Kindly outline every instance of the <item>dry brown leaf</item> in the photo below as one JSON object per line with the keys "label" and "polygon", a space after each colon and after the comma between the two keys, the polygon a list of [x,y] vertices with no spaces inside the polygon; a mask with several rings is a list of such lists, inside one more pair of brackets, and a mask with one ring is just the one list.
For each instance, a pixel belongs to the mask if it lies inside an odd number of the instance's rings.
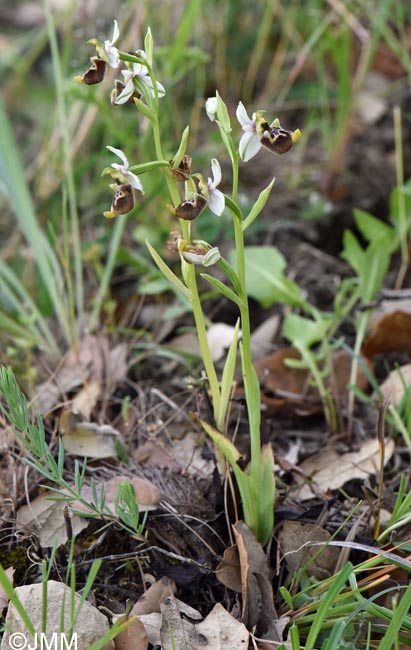
{"label": "dry brown leaf", "polygon": [[376,321],[370,333],[366,339],[363,346],[362,352],[365,356],[370,357],[381,353],[396,352],[411,352],[411,315],[408,311],[398,310],[398,303],[395,303],[396,309],[390,313],[383,315],[380,319]]}
{"label": "dry brown leaf", "polygon": [[389,403],[398,406],[406,393],[408,399],[409,399],[411,388],[411,364],[405,364],[392,371],[385,380],[379,387],[383,397]]}
{"label": "dry brown leaf", "polygon": [[[203,621],[195,625],[197,634],[201,639],[205,639],[204,646],[213,650],[233,650],[246,649],[249,641],[249,633],[244,624],[238,621],[218,602]],[[203,646],[198,645],[194,646],[197,650]]]}
{"label": "dry brown leaf", "polygon": [[[104,486],[106,499],[106,506],[115,512],[116,496],[118,485],[121,480],[127,480],[133,485],[136,495],[136,501],[140,512],[155,510],[161,498],[161,494],[157,487],[148,480],[136,477],[131,478],[124,476],[117,476],[104,482]],[[83,499],[91,503],[93,499],[91,486],[84,485],[82,489],[81,495]],[[89,511],[87,507],[81,502],[73,500],[70,505],[73,509],[85,512]],[[103,483],[96,483],[96,489],[98,497],[100,499]]]}
{"label": "dry brown leaf", "polygon": [[241,568],[237,545],[236,544],[224,550],[223,561],[218,564],[216,574],[219,581],[228,588],[238,593],[242,593]]}
{"label": "dry brown leaf", "polygon": [[71,406],[73,413],[81,415],[84,419],[88,420],[90,417],[93,410],[94,409],[101,394],[101,384],[99,380],[96,380],[87,382],[73,400]]}
{"label": "dry brown leaf", "polygon": [[[308,415],[323,411],[322,403],[317,388],[312,384],[308,370],[290,367],[286,362],[287,359],[301,359],[300,353],[291,347],[278,350],[271,355],[258,360],[254,365],[260,382],[263,402],[270,411],[292,410],[299,415]],[[352,358],[344,349],[332,353],[332,376],[330,380],[326,380],[326,385],[331,385],[331,389],[335,398],[340,401],[347,398],[347,387],[350,377]],[[358,388],[364,391],[368,385],[368,378],[360,366],[358,370],[356,384]],[[364,358],[364,362],[370,367],[372,363]]]}
{"label": "dry brown leaf", "polygon": [[[235,328],[225,323],[214,323],[207,329],[207,338],[209,345],[212,358],[214,362],[219,361],[226,353],[232,341]],[[172,348],[195,355],[200,356],[200,350],[197,335],[193,332],[188,332],[173,338],[169,344]],[[241,331],[238,338],[241,339]]]}
{"label": "dry brown leaf", "polygon": [[[41,415],[59,405],[62,399],[67,399],[67,395],[83,385],[85,389],[96,382],[100,386],[100,390],[111,390],[113,386],[122,381],[127,374],[127,346],[123,343],[113,347],[107,337],[87,335],[80,338],[78,350],[68,352],[52,377],[38,387],[32,402],[33,410]],[[92,387],[88,400],[92,403],[94,392]],[[84,396],[80,401],[81,406],[81,400],[88,401]]]}
{"label": "dry brown leaf", "polygon": [[[307,500],[313,498],[316,491],[325,492],[339,488],[346,482],[353,479],[364,479],[371,474],[375,474],[379,470],[380,459],[379,440],[371,439],[361,444],[360,450],[340,455],[335,449],[328,447],[303,461],[299,466],[303,473],[311,479],[314,485],[312,490],[309,484],[302,485],[293,496],[300,500]],[[390,459],[394,450],[394,441],[386,438],[385,445],[384,459],[385,465]],[[297,481],[301,483],[301,476],[297,476]]]}
{"label": "dry brown leaf", "polygon": [[269,354],[270,350],[272,350],[272,343],[279,330],[281,320],[278,314],[274,314],[262,322],[263,323],[252,332],[250,341],[252,357],[255,361]]}
{"label": "dry brown leaf", "polygon": [[59,424],[59,432],[63,439],[65,451],[72,454],[82,456],[93,459],[110,458],[117,456],[116,447],[116,441],[121,438],[120,433],[115,429],[108,425],[101,425],[91,422],[82,421],[81,417],[68,410],[64,410],[61,416]]}
{"label": "dry brown leaf", "polygon": [[[18,530],[22,530],[26,533],[35,533],[39,538],[41,547],[52,547],[55,540],[59,546],[67,542],[67,532],[64,514],[66,503],[61,501],[54,501],[50,499],[50,495],[41,494],[28,504],[19,508],[16,517],[16,525]],[[78,535],[83,529],[87,528],[89,520],[74,514],[71,517],[71,525],[74,535]]]}
{"label": "dry brown leaf", "polygon": [[256,539],[244,522],[238,521],[233,528],[237,546],[241,571],[242,603],[243,601],[242,618],[245,625],[250,629],[256,626],[256,634],[259,638],[274,641],[280,641],[281,637],[278,630],[276,612],[274,608],[274,599],[266,555],[261,545]]}
{"label": "dry brown leaf", "polygon": [[[9,602],[9,598],[6,593],[2,586],[0,584],[0,616],[3,609],[7,606]],[[5,573],[12,585],[13,583],[13,577],[15,570],[13,567],[10,567],[5,570]]]}
{"label": "dry brown leaf", "polygon": [[163,599],[167,596],[176,592],[176,586],[173,580],[164,575],[161,579],[152,584],[149,588],[139,599],[135,604],[130,612],[130,616],[134,615],[138,616],[147,615],[155,612],[160,613],[160,606]]}
{"label": "dry brown leaf", "polygon": [[[330,538],[330,534],[324,529],[319,526],[312,524],[302,524],[296,521],[286,521],[283,526],[279,534],[279,542],[283,556],[286,562],[289,573],[293,576],[298,570],[307,565],[305,571],[308,576],[313,576],[320,581],[332,575],[333,575],[338,559],[340,553],[339,549],[335,547],[327,546],[326,543]],[[309,542],[324,542],[324,546],[320,550],[320,546],[308,546]]]}
{"label": "dry brown leaf", "polygon": [[127,628],[118,634],[114,639],[115,650],[147,650],[148,646],[148,637],[143,623],[136,617],[130,622]]}

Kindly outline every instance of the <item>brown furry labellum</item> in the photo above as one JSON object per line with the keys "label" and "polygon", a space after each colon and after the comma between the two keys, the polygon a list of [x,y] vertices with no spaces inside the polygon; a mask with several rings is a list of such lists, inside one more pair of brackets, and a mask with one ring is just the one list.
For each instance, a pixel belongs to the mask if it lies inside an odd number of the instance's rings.
{"label": "brown furry labellum", "polygon": [[111,210],[117,214],[126,214],[131,211],[134,206],[134,197],[132,187],[130,184],[122,184],[116,189],[114,197],[111,206]]}
{"label": "brown furry labellum", "polygon": [[99,83],[103,81],[105,74],[107,65],[105,61],[96,56],[90,59],[92,64],[92,66],[85,72],[81,78],[82,82],[87,85],[94,85]]}
{"label": "brown furry labellum", "polygon": [[205,208],[207,204],[207,199],[203,196],[197,192],[194,197],[187,199],[181,203],[173,209],[173,213],[180,219],[191,221],[197,218]]}
{"label": "brown furry labellum", "polygon": [[267,122],[263,122],[261,125],[263,132],[260,138],[260,141],[263,146],[272,152],[278,154],[283,154],[289,151],[293,145],[292,132],[291,132],[280,127],[270,126]]}

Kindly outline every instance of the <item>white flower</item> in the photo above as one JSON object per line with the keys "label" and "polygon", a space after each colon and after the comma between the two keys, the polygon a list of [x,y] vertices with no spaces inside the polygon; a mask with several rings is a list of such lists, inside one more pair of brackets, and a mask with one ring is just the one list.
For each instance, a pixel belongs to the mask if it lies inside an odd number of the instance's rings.
{"label": "white flower", "polygon": [[207,267],[217,263],[221,258],[220,250],[216,247],[212,247],[206,242],[202,240],[196,240],[189,244],[179,236],[177,243],[179,254],[186,262],[196,265]]}
{"label": "white flower", "polygon": [[[152,96],[156,95],[155,94],[152,80],[149,74],[147,66],[141,63],[133,63],[131,69],[121,71],[124,78],[125,87],[115,101],[116,104],[123,104],[127,102],[134,92],[138,91],[134,81],[135,78],[139,78],[144,85],[148,87]],[[163,97],[165,94],[165,90],[163,86],[160,82],[156,81],[158,97]],[[137,53],[141,58],[145,58],[145,54],[142,50]]]}
{"label": "white flower", "polygon": [[241,125],[244,132],[239,143],[239,152],[242,160],[247,161],[257,154],[261,147],[260,137],[257,132],[256,120],[257,118],[257,113],[253,113],[251,121],[242,102],[239,102],[236,112],[237,118]]}
{"label": "white flower", "polygon": [[217,97],[211,97],[206,100],[205,109],[209,118],[211,121],[215,121],[217,112]]}
{"label": "white flower", "polygon": [[140,191],[144,194],[144,189],[142,184],[138,177],[133,173],[129,169],[129,163],[127,158],[124,153],[120,150],[110,146],[107,146],[107,150],[108,149],[122,160],[122,164],[116,163],[112,163],[110,166],[119,172],[122,178],[123,182],[126,182],[136,189]]}
{"label": "white flower", "polygon": [[107,40],[104,43],[104,51],[107,58],[107,62],[111,68],[118,68],[120,61],[119,53],[118,48],[114,47],[114,43],[118,40],[119,36],[119,30],[118,25],[116,20],[114,20],[114,27],[113,36],[111,41]]}
{"label": "white flower", "polygon": [[208,206],[211,211],[218,216],[221,216],[225,207],[225,201],[224,194],[216,188],[220,184],[222,177],[220,164],[217,159],[213,158],[211,164],[213,179],[209,178],[208,177],[207,186],[209,196],[208,201]]}

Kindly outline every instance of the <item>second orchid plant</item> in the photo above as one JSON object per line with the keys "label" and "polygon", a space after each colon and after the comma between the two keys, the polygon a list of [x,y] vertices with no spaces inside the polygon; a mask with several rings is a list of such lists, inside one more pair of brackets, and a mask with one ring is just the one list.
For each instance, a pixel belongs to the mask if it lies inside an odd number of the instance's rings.
{"label": "second orchid plant", "polygon": [[[122,150],[110,146],[106,147],[122,162],[114,162],[102,172],[112,177],[114,194],[110,210],[104,213],[107,218],[128,214],[144,190],[141,175],[156,172],[162,174],[170,195],[170,209],[179,227],[170,234],[169,248],[179,254],[181,262],[181,279],[176,276],[148,241],[147,246],[155,262],[176,291],[184,295],[191,304],[213,408],[214,423],[200,422],[231,467],[238,485],[245,521],[261,543],[269,541],[273,529],[275,487],[272,445],[261,446],[260,427],[260,385],[251,358],[249,310],[246,287],[246,271],[244,247],[244,232],[261,212],[271,191],[275,179],[263,190],[247,216],[243,214],[238,202],[239,161],[249,161],[263,147],[276,154],[286,153],[300,137],[300,130],[291,132],[281,128],[279,121],[267,122],[262,111],[255,112],[250,119],[243,104],[239,103],[236,114],[243,131],[238,146],[234,138],[228,109],[218,93],[206,101],[205,108],[209,119],[216,124],[230,159],[232,170],[232,187],[230,195],[225,195],[218,189],[221,179],[221,166],[216,158],[211,159],[211,176],[206,181],[202,174],[192,172],[192,158],[187,154],[189,127],[184,130],[178,150],[171,161],[164,156],[159,119],[159,102],[167,91],[157,79],[153,65],[153,39],[149,29],[146,35],[143,49],[132,54],[118,49],[119,29],[115,20],[112,40],[101,41],[94,39],[90,42],[96,46],[97,55],[91,58],[92,67],[78,80],[89,85],[103,81],[107,66],[117,69],[123,64],[122,80],[116,80],[111,96],[112,104],[134,103],[139,112],[150,120],[157,159],[131,166]],[[237,305],[239,316],[221,377],[217,375],[207,339],[207,330],[197,283],[198,267],[203,278],[222,295]],[[250,434],[250,463],[246,469],[241,468],[239,462],[241,454],[225,434],[227,416],[239,347]],[[207,208],[218,217],[227,209],[232,217],[236,250],[235,267],[220,255],[218,248],[206,242],[192,239],[191,225]],[[218,265],[226,277],[226,283],[205,271],[213,265]]]}

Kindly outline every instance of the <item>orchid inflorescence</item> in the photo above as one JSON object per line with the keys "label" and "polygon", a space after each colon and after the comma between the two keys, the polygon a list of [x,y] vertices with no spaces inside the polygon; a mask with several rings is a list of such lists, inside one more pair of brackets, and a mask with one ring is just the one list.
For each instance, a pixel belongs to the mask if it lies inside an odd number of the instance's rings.
{"label": "orchid inflorescence", "polygon": [[[243,104],[239,102],[236,114],[243,132],[238,144],[234,141],[228,109],[218,93],[205,101],[205,109],[210,120],[217,125],[232,165],[232,191],[229,197],[219,189],[222,179],[221,165],[216,158],[211,158],[211,174],[206,178],[200,173],[192,171],[192,158],[186,153],[190,128],[184,130],[178,150],[171,161],[163,155],[159,118],[159,102],[166,94],[165,88],[156,78],[153,67],[153,41],[150,29],[146,35],[143,48],[132,53],[122,51],[116,46],[121,33],[115,20],[112,40],[91,39],[98,54],[91,58],[91,67],[77,80],[90,86],[103,80],[108,67],[117,70],[123,62],[122,80],[116,78],[110,101],[114,106],[133,102],[151,125],[157,159],[131,166],[123,150],[110,146],[106,148],[121,161],[112,162],[103,172],[113,180],[110,186],[114,193],[111,209],[103,214],[108,218],[130,214],[139,194],[145,194],[140,176],[153,170],[161,170],[172,199],[168,209],[179,221],[180,231],[172,231],[167,246],[180,258],[182,281],[169,267],[147,240],[147,247],[155,263],[174,289],[188,301],[192,309],[212,404],[215,427],[201,420],[201,425],[230,464],[239,487],[245,520],[261,542],[267,542],[273,529],[273,509],[275,488],[273,452],[270,446],[261,447],[260,422],[260,388],[251,357],[250,322],[246,283],[246,266],[244,242],[244,232],[263,210],[274,183],[274,179],[261,193],[245,219],[238,201],[239,160],[248,161],[263,147],[273,153],[285,154],[300,137],[300,130],[290,131],[283,129],[277,119],[270,123],[266,121],[263,110],[255,111],[250,118]],[[217,292],[237,305],[240,314],[220,380],[215,368],[207,337],[206,319],[197,286],[196,265],[203,268],[202,276]],[[234,379],[238,347],[239,347],[250,431],[250,466],[244,471],[238,463],[241,454],[222,432],[227,424],[231,392]],[[206,208],[219,217],[228,209],[232,216],[236,248],[236,268],[221,256],[219,249],[205,241],[192,238],[191,224]],[[204,269],[215,264],[219,266],[227,282],[206,273]]]}

